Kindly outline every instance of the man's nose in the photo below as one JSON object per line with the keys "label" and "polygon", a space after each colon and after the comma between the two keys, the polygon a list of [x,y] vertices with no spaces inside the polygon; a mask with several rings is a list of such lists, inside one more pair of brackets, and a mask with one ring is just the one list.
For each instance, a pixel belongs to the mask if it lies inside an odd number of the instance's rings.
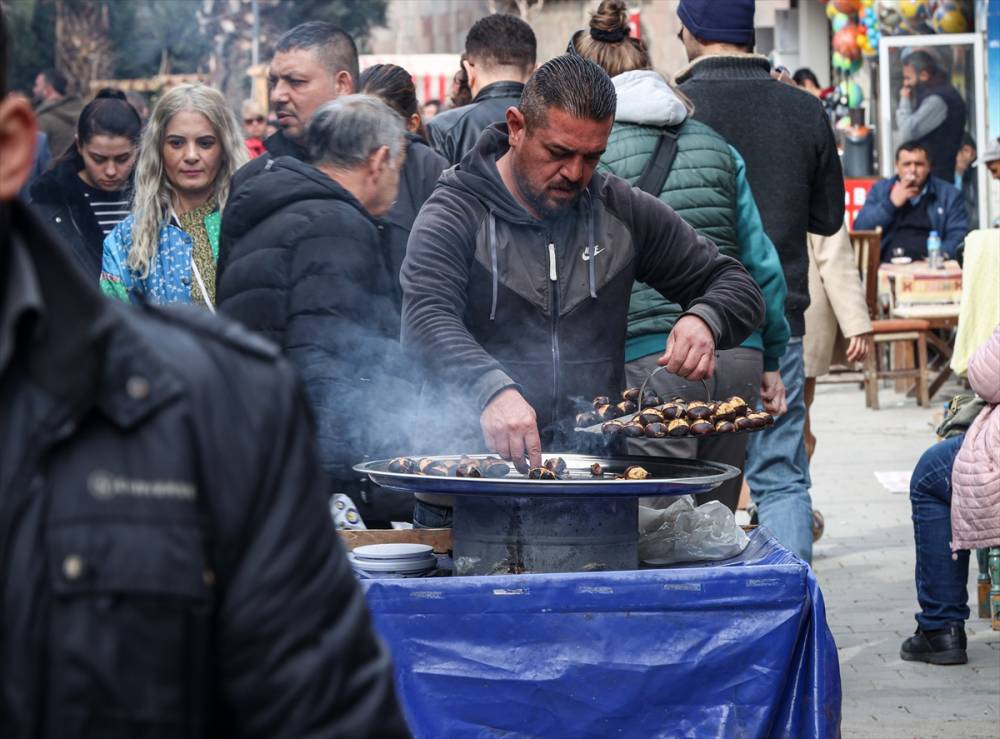
{"label": "man's nose", "polygon": [[581,157],[573,157],[561,169],[560,174],[567,180],[574,183],[579,182],[582,177],[583,171],[583,163]]}
{"label": "man's nose", "polygon": [[270,92],[270,100],[272,105],[278,102],[285,102],[288,98],[289,87],[282,81],[280,80],[275,83]]}

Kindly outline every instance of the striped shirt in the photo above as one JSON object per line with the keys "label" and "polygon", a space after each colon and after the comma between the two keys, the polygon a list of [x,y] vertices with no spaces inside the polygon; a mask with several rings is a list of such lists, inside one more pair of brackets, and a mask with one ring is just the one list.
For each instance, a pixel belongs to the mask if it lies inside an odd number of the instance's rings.
{"label": "striped shirt", "polygon": [[115,226],[129,214],[129,202],[125,191],[106,191],[91,187],[82,182],[83,195],[91,208],[99,227],[106,237],[113,230]]}

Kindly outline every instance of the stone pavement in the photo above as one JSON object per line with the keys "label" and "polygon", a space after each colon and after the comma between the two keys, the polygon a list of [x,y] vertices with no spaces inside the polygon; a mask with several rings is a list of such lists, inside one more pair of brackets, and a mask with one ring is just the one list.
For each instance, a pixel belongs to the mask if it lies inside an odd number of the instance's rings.
{"label": "stone pavement", "polygon": [[979,570],[973,557],[970,563],[969,590],[972,617],[967,624],[969,663],[963,666],[942,667],[901,661],[899,645],[915,628],[914,552],[908,495],[888,493],[875,478],[875,470],[910,470],[924,450],[934,442],[934,414],[951,394],[946,385],[932,409],[923,409],[887,388],[881,389],[882,410],[865,409],[863,392],[854,384],[820,385],[813,408],[813,432],[818,440],[812,467],[814,505],[826,516],[826,534],[815,546],[813,565],[826,601],[828,620],[839,649],[843,687],[843,736],[847,739],[893,739],[897,738],[1000,739],[1000,632],[991,631],[989,622],[977,618],[975,580]]}

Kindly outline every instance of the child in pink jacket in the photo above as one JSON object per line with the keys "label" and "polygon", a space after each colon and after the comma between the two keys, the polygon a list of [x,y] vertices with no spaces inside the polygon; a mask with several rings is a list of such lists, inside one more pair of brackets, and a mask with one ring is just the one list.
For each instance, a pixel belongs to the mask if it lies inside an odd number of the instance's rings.
{"label": "child in pink jacket", "polygon": [[978,349],[969,364],[968,379],[971,387],[988,404],[965,434],[947,439],[928,449],[919,460],[911,478],[910,493],[916,550],[915,574],[917,595],[921,610],[916,616],[918,627],[914,635],[903,643],[900,655],[904,660],[946,665],[967,663],[964,623],[969,616],[967,588],[969,549],[1000,545],[1000,410],[1000,329],[999,325],[989,340]]}

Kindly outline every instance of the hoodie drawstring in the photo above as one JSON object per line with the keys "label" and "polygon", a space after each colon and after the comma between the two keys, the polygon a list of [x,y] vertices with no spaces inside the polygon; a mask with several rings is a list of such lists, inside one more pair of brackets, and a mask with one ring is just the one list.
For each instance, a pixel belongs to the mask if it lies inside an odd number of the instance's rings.
{"label": "hoodie drawstring", "polygon": [[489,211],[489,232],[490,250],[492,281],[492,297],[490,317],[491,322],[495,320],[498,298],[498,260],[496,238],[496,221],[494,211]]}
{"label": "hoodie drawstring", "polygon": [[588,264],[590,296],[593,300],[597,298],[596,285],[596,269],[595,265],[597,252],[597,246],[594,242],[595,224],[594,208],[591,194],[587,190],[589,214],[588,225],[588,241],[587,246],[590,256]]}

